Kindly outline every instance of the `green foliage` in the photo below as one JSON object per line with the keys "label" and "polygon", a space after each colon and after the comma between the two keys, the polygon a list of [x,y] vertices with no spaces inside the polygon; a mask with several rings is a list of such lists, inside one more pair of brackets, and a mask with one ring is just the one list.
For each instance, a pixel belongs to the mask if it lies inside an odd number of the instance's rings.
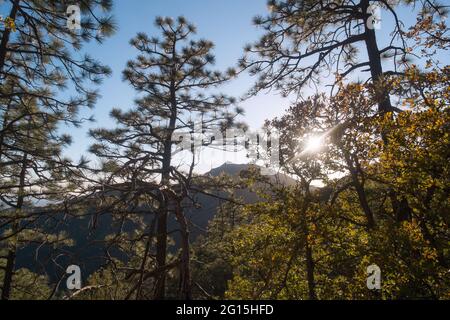
{"label": "green foliage", "polygon": [[[449,177],[449,102],[448,68],[421,74],[412,69],[404,76],[387,83],[411,106],[400,114],[370,115],[374,100],[369,98],[376,89],[371,86],[353,85],[342,87],[341,93],[330,99],[314,97],[291,108],[285,116],[269,123],[281,130],[283,169],[297,176],[298,183],[295,187],[271,185],[259,203],[234,208],[239,223],[232,228],[222,225],[217,231],[217,219],[211,227],[213,231],[205,240],[201,240],[210,251],[220,247],[210,265],[214,271],[216,261],[227,261],[226,268],[231,266],[233,278],[227,284],[226,298],[239,299],[448,299],[450,291]],[[324,146],[314,154],[292,157],[302,153],[302,137],[313,128],[321,128],[324,133]],[[366,288],[367,266],[377,264],[382,270],[382,289],[373,291]],[[373,215],[373,226],[367,225],[364,204]],[[411,86],[422,92],[422,96],[409,100]],[[322,178],[323,188],[311,188],[310,182]],[[332,119],[345,120],[338,130],[329,130],[337,125]],[[319,164],[316,176],[308,167],[315,163]],[[338,116],[345,109],[346,118]],[[393,205],[398,196],[400,203]]]}
{"label": "green foliage", "polygon": [[[53,289],[47,277],[45,276],[34,273],[27,269],[20,269],[16,271],[15,275],[15,279],[11,292],[10,300],[47,300],[51,295],[52,289]],[[3,279],[4,275],[4,271],[0,269],[0,279]]]}
{"label": "green foliage", "polygon": [[[79,32],[67,28],[66,10],[71,1],[9,0],[6,7],[9,16],[0,22],[0,148],[0,283],[2,299],[78,299],[113,300],[181,298],[217,299],[450,299],[450,69],[435,61],[436,51],[449,49],[448,27],[443,19],[448,10],[434,1],[360,1],[269,0],[269,15],[253,19],[264,32],[259,41],[247,47],[239,66],[258,78],[249,95],[273,88],[285,96],[300,95],[305,85],[332,84],[331,95],[321,93],[294,103],[283,116],[266,122],[266,130],[280,132],[280,171],[294,179],[295,183],[282,185],[250,168],[238,177],[199,177],[193,174],[199,149],[209,146],[223,148],[222,141],[209,140],[191,148],[188,160],[182,145],[195,136],[195,122],[200,122],[205,133],[212,130],[222,132],[233,126],[246,129],[246,125],[235,122],[244,109],[235,106],[235,99],[212,90],[238,75],[234,68],[221,72],[214,70],[213,42],[195,38],[196,28],[183,17],[154,19],[160,37],[139,33],[129,42],[139,55],[127,63],[122,78],[138,93],[133,107],[110,111],[116,127],[89,130],[95,142],[89,151],[100,160],[100,166],[91,169],[83,156],[77,164],[63,157],[64,148],[72,142],[70,136],[61,133],[60,124],[81,126],[80,109],[94,106],[99,93],[93,87],[112,71],[91,57],[79,55],[84,43],[94,40],[100,42],[113,34],[116,26],[110,15],[112,0],[85,0],[79,5],[84,15]],[[75,243],[61,225],[75,221],[66,217],[89,216],[93,235],[102,214],[111,218],[111,225],[90,244],[101,249],[102,266],[88,277],[81,290],[69,292],[46,275],[17,267],[16,260],[21,253],[37,245],[35,260],[42,259],[39,253],[45,246],[56,265],[60,256],[68,257]],[[213,196],[217,190],[230,196],[203,234],[191,247],[186,210],[196,206],[197,193]],[[395,23],[386,48],[379,45],[376,32],[367,25],[366,11],[375,2],[379,3]],[[367,287],[367,268],[375,263],[382,271],[381,289],[372,290]],[[399,5],[417,8],[417,21],[407,27],[396,13]],[[244,188],[255,193],[258,201],[245,204],[233,198],[236,191]],[[350,82],[345,78],[359,71],[369,71],[365,84]],[[409,62],[412,57],[425,57],[424,71]]]}

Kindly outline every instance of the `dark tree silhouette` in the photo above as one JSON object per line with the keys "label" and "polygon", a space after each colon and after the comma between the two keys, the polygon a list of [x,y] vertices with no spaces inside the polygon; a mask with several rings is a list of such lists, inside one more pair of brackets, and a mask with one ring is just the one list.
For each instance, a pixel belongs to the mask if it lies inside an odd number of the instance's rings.
{"label": "dark tree silhouette", "polygon": [[[61,157],[61,149],[71,141],[66,135],[61,135],[57,127],[59,123],[79,125],[84,121],[78,115],[80,107],[93,107],[98,96],[92,85],[100,82],[103,77],[110,74],[110,69],[88,56],[81,56],[77,53],[85,42],[95,39],[100,42],[114,32],[114,25],[111,17],[97,14],[100,8],[107,14],[111,9],[113,1],[82,1],[80,7],[83,17],[80,30],[73,30],[68,27],[67,8],[73,3],[69,1],[12,0],[2,4],[9,12],[6,23],[0,27],[0,113],[2,125],[0,133],[0,166],[1,182],[0,199],[2,206],[2,231],[11,231],[0,238],[5,241],[2,245],[8,248],[2,290],[2,299],[9,299],[11,294],[18,237],[21,232],[31,228],[32,221],[36,219],[36,213],[29,217],[25,213],[24,204],[46,196],[50,197],[56,191],[55,186],[61,181],[63,168],[74,169],[78,166]],[[68,98],[67,94],[69,87],[75,96]],[[5,240],[16,238],[10,245]],[[82,160],[80,166],[85,164]],[[60,195],[62,190],[59,185]]]}
{"label": "dark tree silhouette", "polygon": [[[190,190],[196,153],[194,149],[192,160],[184,161],[187,165],[184,169],[179,167],[179,160],[175,155],[180,145],[180,132],[189,133],[184,137],[189,143],[194,129],[194,121],[200,122],[204,131],[215,128],[221,130],[232,124],[236,113],[227,108],[234,103],[233,99],[221,94],[215,95],[210,93],[210,89],[224,82],[234,75],[234,71],[230,69],[226,74],[208,70],[215,60],[211,52],[213,46],[212,42],[205,40],[192,40],[196,28],[180,16],[176,21],[169,18],[157,18],[155,24],[162,32],[162,38],[150,37],[141,32],[129,43],[139,51],[138,58],[129,62],[123,74],[125,79],[140,94],[136,101],[136,108],[126,112],[116,109],[111,114],[118,124],[118,129],[104,129],[92,130],[91,135],[99,141],[90,150],[105,161],[112,169],[107,181],[110,185],[122,180],[129,182],[133,189],[140,185],[147,186],[146,194],[151,194],[158,205],[149,212],[157,214],[156,231],[156,265],[154,299],[165,299],[167,266],[171,264],[167,260],[167,221],[169,212],[174,214],[180,226],[182,238],[181,275],[183,298],[190,298],[189,243],[187,224],[182,209],[182,201],[190,196]],[[153,239],[147,234],[147,248],[143,257],[141,276],[144,272],[145,262],[148,258],[149,246]],[[142,275],[136,288],[138,299],[142,280]],[[153,188],[149,188],[149,183],[153,183]]]}

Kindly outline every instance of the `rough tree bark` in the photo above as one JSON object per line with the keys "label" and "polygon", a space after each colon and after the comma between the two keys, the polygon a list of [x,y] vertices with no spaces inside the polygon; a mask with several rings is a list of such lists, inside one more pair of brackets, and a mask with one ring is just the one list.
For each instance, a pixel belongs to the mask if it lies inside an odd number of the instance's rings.
{"label": "rough tree bark", "polygon": [[[10,28],[5,28],[0,44],[0,74],[2,74],[5,62],[7,50],[7,46],[10,38],[11,30]],[[9,17],[12,21],[16,20],[17,13],[19,8],[19,4],[20,0],[15,0],[12,7],[10,12]]]}

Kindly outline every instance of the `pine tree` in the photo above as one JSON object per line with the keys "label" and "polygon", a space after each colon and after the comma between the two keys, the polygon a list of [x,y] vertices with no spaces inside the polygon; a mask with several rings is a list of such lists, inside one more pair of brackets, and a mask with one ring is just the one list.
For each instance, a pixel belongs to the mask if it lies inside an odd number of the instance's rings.
{"label": "pine tree", "polygon": [[[256,16],[254,20],[255,24],[266,32],[257,43],[246,47],[246,53],[240,63],[243,68],[249,69],[252,74],[260,76],[253,92],[275,87],[286,95],[293,93],[298,94],[305,85],[316,85],[323,82],[324,72],[334,74],[336,80],[358,72],[369,72],[368,79],[380,86],[380,94],[377,99],[379,112],[398,111],[392,104],[383,85],[383,78],[389,75],[402,75],[405,68],[409,66],[410,60],[415,54],[420,54],[419,48],[415,50],[409,46],[406,27],[400,20],[397,7],[402,3],[411,7],[419,6],[417,13],[420,17],[425,11],[432,17],[431,24],[445,15],[445,9],[434,1],[400,1],[396,2],[363,0],[356,3],[352,1],[292,0],[269,0],[268,5],[270,13],[267,17]],[[393,22],[394,28],[389,34],[388,46],[381,47],[375,30],[389,20]],[[383,11],[382,21],[376,12],[378,9]],[[390,61],[384,60],[389,57]]]}
{"label": "pine tree", "polygon": [[[167,267],[171,264],[167,260],[167,250],[168,232],[167,228],[168,214],[173,213],[180,227],[182,251],[180,261],[181,286],[182,296],[187,299],[191,298],[191,283],[189,265],[189,234],[187,222],[183,212],[184,201],[190,197],[195,163],[195,155],[199,148],[192,148],[193,155],[185,168],[179,168],[181,159],[176,155],[181,142],[190,144],[191,137],[216,129],[222,131],[233,123],[235,112],[228,109],[235,101],[222,94],[212,94],[211,89],[223,83],[235,74],[230,68],[226,74],[208,69],[215,62],[212,53],[213,43],[209,41],[191,39],[196,32],[195,27],[180,16],[176,21],[169,18],[157,18],[155,23],[162,33],[162,38],[150,37],[141,32],[129,42],[140,52],[137,58],[129,62],[123,74],[124,78],[140,94],[136,101],[136,107],[129,111],[113,110],[111,114],[118,124],[116,129],[100,129],[91,131],[91,135],[99,141],[90,149],[94,154],[101,158],[109,169],[110,174],[104,182],[109,186],[125,181],[127,186],[122,191],[133,192],[132,200],[146,194],[157,206],[150,206],[149,213],[156,215],[155,235],[156,239],[154,299],[165,299]],[[139,282],[136,288],[138,299],[146,269],[146,261],[150,259],[150,245],[153,240],[152,232],[144,235],[147,242],[145,252],[143,256]],[[194,122],[202,125],[203,132],[194,132]],[[189,134],[181,140],[179,134],[184,132]]]}
{"label": "pine tree", "polygon": [[[103,77],[110,74],[110,69],[86,55],[82,57],[79,53],[84,43],[94,39],[100,42],[114,32],[114,24],[112,18],[98,13],[101,8],[107,13],[111,10],[112,2],[107,0],[97,1],[84,1],[80,6],[83,17],[80,30],[69,28],[67,11],[72,2],[68,1],[11,0],[4,6],[9,13],[0,29],[0,110],[2,126],[0,133],[0,165],[1,183],[0,198],[2,206],[2,225],[1,246],[7,249],[5,269],[2,286],[2,299],[10,299],[14,281],[15,260],[18,250],[28,242],[40,240],[51,244],[55,239],[35,225],[43,211],[57,213],[50,204],[46,209],[36,207],[36,202],[40,200],[49,201],[63,194],[62,190],[72,185],[68,174],[85,165],[84,160],[75,165],[62,157],[60,150],[70,142],[69,137],[60,133],[57,125],[62,124],[79,126],[82,122],[78,115],[80,107],[93,107],[98,95],[91,85],[99,83]],[[75,95],[70,98],[69,92]]]}
{"label": "pine tree", "polygon": [[[91,82],[97,83],[101,81],[102,77],[109,74],[110,70],[88,55],[82,56],[74,53],[81,50],[83,43],[94,39],[100,42],[113,33],[114,29],[114,23],[111,17],[103,17],[97,14],[99,7],[106,12],[111,10],[112,2],[108,0],[96,1],[85,1],[79,6],[83,16],[79,30],[75,28],[69,28],[70,23],[66,13],[71,1],[41,1],[11,0],[9,19],[14,22],[14,29],[5,25],[0,32],[0,82],[4,84],[9,81],[15,81],[14,91],[7,92],[1,91],[1,97],[19,99],[24,95],[29,94],[38,100],[37,104],[51,112],[60,116],[62,120],[77,123],[76,112],[80,106],[93,106],[97,93],[88,87]],[[63,99],[56,90],[63,90],[72,84],[78,95],[68,99]]]}
{"label": "pine tree", "polygon": [[18,105],[13,103],[8,105],[8,109],[3,115],[3,123],[0,138],[3,149],[0,171],[1,182],[0,186],[1,212],[0,220],[2,227],[0,235],[0,248],[6,250],[4,270],[4,275],[2,279],[2,300],[9,300],[14,285],[15,263],[18,252],[31,243],[53,244],[55,249],[60,245],[65,245],[69,243],[63,234],[51,234],[43,222],[56,213],[59,207],[54,203],[59,197],[61,190],[69,187],[71,178],[69,169],[73,167],[69,160],[62,157],[62,150],[70,141],[70,137],[63,135],[58,137],[56,133],[58,120],[41,111],[36,107],[34,98],[29,98]]}

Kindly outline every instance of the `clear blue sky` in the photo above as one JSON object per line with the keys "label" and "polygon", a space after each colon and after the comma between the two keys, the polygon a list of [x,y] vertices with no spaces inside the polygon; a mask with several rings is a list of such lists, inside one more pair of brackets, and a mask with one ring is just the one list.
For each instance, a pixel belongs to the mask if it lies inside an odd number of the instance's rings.
{"label": "clear blue sky", "polygon": [[[151,35],[160,34],[153,24],[155,16],[166,16],[175,17],[182,15],[197,26],[198,36],[212,41],[216,44],[215,51],[218,70],[223,70],[231,66],[235,66],[238,59],[242,55],[244,44],[258,40],[260,31],[252,25],[252,18],[256,15],[267,13],[266,0],[115,0],[113,13],[118,24],[118,32],[101,46],[93,43],[85,47],[85,51],[111,67],[114,74],[101,85],[100,90],[102,97],[98,102],[95,109],[85,113],[85,115],[94,115],[98,122],[92,124],[88,124],[79,129],[66,128],[73,136],[74,143],[67,151],[68,155],[76,160],[83,154],[87,154],[87,149],[92,142],[87,137],[88,129],[94,127],[111,127],[115,125],[109,118],[109,111],[115,107],[127,109],[133,106],[133,100],[136,94],[122,79],[121,73],[129,59],[133,59],[137,54],[128,43],[131,38],[135,36],[137,32],[145,32]],[[260,95],[245,102],[241,106],[245,108],[246,115],[244,120],[254,129],[259,128],[265,120],[281,114],[289,105],[289,101],[272,92]],[[222,91],[233,96],[240,97],[251,87],[253,80],[247,76],[243,76],[228,85],[224,86]],[[383,18],[382,29],[376,32],[381,44],[392,29],[392,21],[387,21]],[[415,14],[409,10],[400,9],[399,14],[400,18],[408,25],[415,22]],[[215,159],[211,166],[216,166],[221,164],[222,159]],[[446,54],[441,60],[450,63]],[[386,18],[390,15],[385,13],[381,16]],[[199,170],[204,171],[209,168],[204,167]]]}

